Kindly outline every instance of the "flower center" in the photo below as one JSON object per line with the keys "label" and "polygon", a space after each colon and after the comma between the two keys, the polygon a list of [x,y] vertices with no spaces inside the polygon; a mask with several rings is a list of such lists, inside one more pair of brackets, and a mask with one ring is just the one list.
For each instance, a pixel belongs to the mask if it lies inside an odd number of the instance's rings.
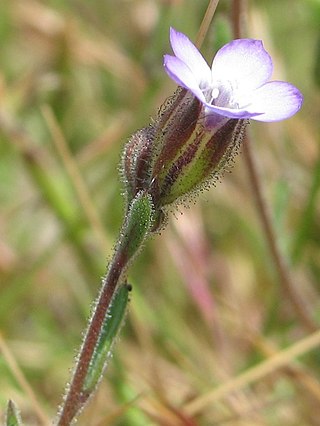
{"label": "flower center", "polygon": [[207,82],[203,85],[199,85],[205,97],[207,103],[220,107],[230,108],[235,109],[239,109],[243,107],[242,104],[245,102],[240,102],[240,95],[236,82],[227,81],[223,81],[215,80],[217,81]]}

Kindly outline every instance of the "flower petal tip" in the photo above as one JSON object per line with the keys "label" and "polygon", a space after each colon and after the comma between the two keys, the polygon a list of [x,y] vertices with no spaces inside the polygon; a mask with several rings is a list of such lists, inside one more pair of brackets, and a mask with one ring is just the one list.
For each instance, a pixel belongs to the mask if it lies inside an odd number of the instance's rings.
{"label": "flower petal tip", "polygon": [[303,103],[303,94],[293,85],[283,81],[273,81],[267,83],[257,90],[256,91],[251,107],[252,109],[265,111],[259,116],[255,117],[255,121],[274,122],[284,120],[290,118],[299,111]]}

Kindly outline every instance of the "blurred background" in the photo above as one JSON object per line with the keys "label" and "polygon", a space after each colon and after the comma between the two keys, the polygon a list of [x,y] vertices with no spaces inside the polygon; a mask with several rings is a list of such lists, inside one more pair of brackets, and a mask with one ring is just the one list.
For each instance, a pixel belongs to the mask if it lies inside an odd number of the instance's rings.
{"label": "blurred background", "polygon": [[[319,156],[320,98],[320,0],[259,0],[247,2],[247,36],[261,39],[274,61],[274,79],[286,80],[296,85],[305,95],[304,108],[294,117],[282,123],[250,123],[253,152],[282,260],[286,266],[291,287],[287,288],[272,255],[262,227],[243,155],[236,157],[232,171],[188,208],[173,209],[167,228],[149,241],[129,272],[129,281],[133,286],[128,316],[98,392],[81,416],[78,425],[204,425],[320,425],[320,352],[318,346],[301,352],[298,361],[286,354],[285,349],[310,337],[320,322],[320,231],[319,208],[320,160]],[[19,405],[25,424],[38,425],[53,417],[62,395],[100,279],[111,256],[124,213],[123,188],[118,175],[118,167],[124,143],[135,130],[146,125],[175,86],[163,71],[162,55],[170,52],[168,36],[171,25],[194,40],[208,5],[206,0],[70,0],[2,0],[0,7],[0,408],[2,417],[9,397]],[[202,49],[209,63],[218,48],[232,38],[230,19],[233,2],[221,0]],[[272,357],[283,352],[288,357],[285,368],[274,367]],[[292,294],[298,295],[303,309],[296,309]],[[267,362],[270,367],[266,375],[263,369]]]}

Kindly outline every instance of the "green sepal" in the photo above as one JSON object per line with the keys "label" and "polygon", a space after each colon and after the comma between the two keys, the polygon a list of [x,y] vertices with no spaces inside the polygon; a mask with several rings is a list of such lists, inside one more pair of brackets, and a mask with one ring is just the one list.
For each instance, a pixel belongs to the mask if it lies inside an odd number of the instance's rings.
{"label": "green sepal", "polygon": [[124,249],[127,257],[127,261],[131,260],[135,254],[137,254],[140,249],[145,238],[152,228],[154,217],[154,210],[151,196],[143,191],[140,191],[131,202],[126,217],[125,225],[122,231],[121,245]]}
{"label": "green sepal", "polygon": [[113,345],[125,318],[126,311],[129,300],[129,293],[131,289],[131,286],[127,284],[122,284],[115,293],[112,300],[111,305],[106,315],[96,347],[85,379],[83,391],[90,393],[97,385],[102,375],[106,365],[107,358],[110,356]]}
{"label": "green sepal", "polygon": [[20,413],[16,405],[15,404],[12,400],[9,400],[8,402],[6,414],[6,419],[5,426],[22,426],[22,421],[20,415]]}
{"label": "green sepal", "polygon": [[243,120],[229,119],[217,130],[213,132],[199,131],[176,160],[173,166],[164,179],[162,186],[163,190],[161,198],[163,204],[169,204],[181,198],[186,197],[202,188],[206,187],[220,175],[232,161],[234,156],[239,149],[247,122]]}

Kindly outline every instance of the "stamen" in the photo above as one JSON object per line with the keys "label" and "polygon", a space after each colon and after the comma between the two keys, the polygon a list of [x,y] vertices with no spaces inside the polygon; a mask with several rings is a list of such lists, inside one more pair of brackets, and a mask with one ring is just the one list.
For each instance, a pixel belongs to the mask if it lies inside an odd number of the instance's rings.
{"label": "stamen", "polygon": [[213,88],[211,92],[211,100],[217,99],[217,96],[218,98],[220,92],[218,88]]}

